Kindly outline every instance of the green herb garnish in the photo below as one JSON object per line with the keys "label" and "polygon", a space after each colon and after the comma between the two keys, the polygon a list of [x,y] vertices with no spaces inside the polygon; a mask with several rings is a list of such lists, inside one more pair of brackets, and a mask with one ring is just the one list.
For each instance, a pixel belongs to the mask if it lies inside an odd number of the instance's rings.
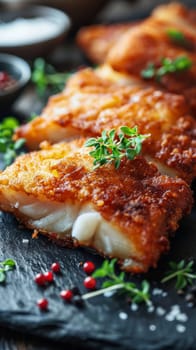
{"label": "green herb garnish", "polygon": [[184,46],[187,42],[187,41],[185,37],[184,33],[174,28],[170,28],[166,30],[166,32],[169,38],[175,43],[179,45],[180,45]]}
{"label": "green herb garnish", "polygon": [[22,138],[17,140],[18,141],[13,141],[13,137],[14,131],[19,124],[17,120],[13,117],[6,117],[0,124],[0,151],[3,155],[3,159],[5,166],[9,165],[21,152],[25,142],[25,139]]}
{"label": "green herb garnish", "polygon": [[47,88],[51,89],[51,92],[54,93],[60,92],[64,88],[66,80],[72,75],[69,73],[58,73],[53,66],[45,62],[45,60],[41,58],[37,58],[34,63],[33,67],[32,76],[32,82],[35,84],[37,92],[41,97],[45,94]]}
{"label": "green herb garnish", "polygon": [[86,147],[94,147],[94,151],[93,149],[89,154],[94,158],[93,166],[96,168],[105,164],[113,162],[116,169],[119,168],[122,157],[126,157],[130,160],[132,160],[141,152],[142,146],[142,142],[151,135],[142,135],[138,134],[138,127],[130,128],[126,126],[122,126],[119,133],[117,135],[115,129],[113,129],[110,131],[103,131],[101,137],[94,138],[90,138],[85,144]]}
{"label": "green herb garnish", "polygon": [[180,56],[175,59],[165,58],[162,59],[162,65],[158,68],[157,69],[153,63],[149,63],[145,69],[141,71],[141,76],[146,79],[156,78],[159,82],[163,76],[167,74],[183,71],[190,69],[192,65],[192,61],[186,56]]}
{"label": "green herb garnish", "polygon": [[126,293],[131,299],[133,303],[143,303],[141,302],[149,303],[150,299],[149,291],[150,287],[149,283],[145,280],[141,282],[141,288],[138,288],[135,283],[131,282],[125,281],[125,274],[123,271],[116,275],[115,269],[115,265],[118,259],[112,259],[111,261],[105,260],[100,268],[97,269],[92,275],[92,277],[97,278],[107,278],[102,284],[101,289],[96,291],[85,294],[82,297],[84,300],[95,297],[110,291],[114,291],[115,292],[120,291]]}
{"label": "green herb garnish", "polygon": [[4,282],[6,278],[6,272],[10,270],[13,270],[15,268],[16,264],[14,260],[12,259],[7,259],[1,262],[0,263],[0,283]]}
{"label": "green herb garnish", "polygon": [[187,285],[191,285],[193,284],[193,280],[196,279],[196,275],[193,270],[194,261],[191,261],[186,264],[185,260],[181,260],[179,263],[173,262],[173,261],[169,263],[170,269],[171,270],[167,271],[166,275],[162,280],[161,282],[164,283],[174,279],[176,280],[175,288],[178,290],[179,289],[184,289]]}

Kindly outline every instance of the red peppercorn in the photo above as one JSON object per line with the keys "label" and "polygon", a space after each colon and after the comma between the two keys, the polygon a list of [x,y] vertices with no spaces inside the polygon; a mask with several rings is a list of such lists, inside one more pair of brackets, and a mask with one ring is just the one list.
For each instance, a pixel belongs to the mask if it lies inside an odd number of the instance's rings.
{"label": "red peppercorn", "polygon": [[44,274],[44,278],[46,282],[53,282],[54,279],[53,274],[51,271],[49,271]]}
{"label": "red peppercorn", "polygon": [[44,285],[46,280],[45,281],[45,276],[42,274],[40,273],[36,275],[34,279],[35,282],[39,285]]}
{"label": "red peppercorn", "polygon": [[60,292],[60,295],[62,299],[69,302],[69,300],[70,302],[73,296],[73,294],[71,290],[64,290]]}
{"label": "red peppercorn", "polygon": [[37,306],[42,310],[46,310],[48,307],[48,300],[44,298],[41,299],[37,301]]}
{"label": "red peppercorn", "polygon": [[91,274],[95,269],[95,267],[94,263],[90,261],[86,261],[83,265],[83,269],[87,274]]}
{"label": "red peppercorn", "polygon": [[84,286],[88,289],[94,289],[96,286],[96,281],[93,277],[89,276],[85,278],[83,284],[84,282]]}
{"label": "red peppercorn", "polygon": [[60,272],[60,264],[58,262],[54,262],[51,266],[51,270],[56,273]]}

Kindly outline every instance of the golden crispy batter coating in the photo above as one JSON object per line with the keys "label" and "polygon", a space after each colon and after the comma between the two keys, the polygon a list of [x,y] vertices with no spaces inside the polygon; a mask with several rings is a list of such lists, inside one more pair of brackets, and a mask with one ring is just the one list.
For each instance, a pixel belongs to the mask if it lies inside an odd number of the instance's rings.
{"label": "golden crispy batter coating", "polygon": [[99,64],[104,62],[110,49],[114,45],[121,35],[125,33],[128,29],[136,25],[131,23],[127,24],[103,25],[95,25],[81,28],[77,34],[76,41],[78,45],[83,51],[88,58],[95,63]]}
{"label": "golden crispy batter coating", "polygon": [[[113,164],[108,164],[95,170],[92,169],[92,158],[88,155],[89,149],[83,146],[83,139],[68,144],[64,143],[51,146],[47,145],[44,150],[27,154],[20,157],[0,175],[0,205],[3,210],[12,212],[30,227],[34,226],[27,215],[21,215],[20,210],[27,199],[29,204],[38,202],[42,204],[40,211],[53,203],[57,206],[75,205],[82,207],[89,203],[96,212],[114,229],[119,231],[123,240],[127,241],[134,250],[124,258],[134,259],[140,264],[140,268],[132,266],[129,270],[140,271],[146,271],[151,266],[156,266],[161,253],[168,250],[169,245],[168,234],[178,228],[178,222],[184,214],[188,213],[191,208],[192,202],[191,192],[187,184],[182,179],[172,179],[166,176],[160,175],[154,165],[148,164],[142,157],[138,157],[132,161],[122,160],[120,168],[115,170]],[[50,229],[45,229],[44,232],[51,234]],[[94,241],[88,244],[94,247]],[[110,256],[115,256],[111,251]],[[64,240],[68,239],[65,234]],[[106,252],[101,250],[102,255]]]}
{"label": "golden crispy batter coating", "polygon": [[70,80],[64,92],[51,98],[41,116],[35,119],[30,123],[19,128],[16,133],[16,138],[23,137],[27,139],[27,144],[30,149],[34,149],[38,147],[39,143],[44,140],[54,143],[60,141],[67,140],[81,136],[94,136],[99,135],[104,129],[108,130],[114,128],[118,128],[123,125],[133,127],[137,125],[140,133],[150,133],[151,137],[144,142],[143,153],[159,162],[164,166],[170,168],[170,172],[175,173],[190,183],[196,174],[196,121],[192,118],[186,115],[188,111],[183,97],[159,91],[153,88],[146,88],[126,86],[119,86],[99,77],[92,69],[86,69],[75,74]]}
{"label": "golden crispy batter coating", "polygon": [[[157,7],[149,18],[137,24],[132,24],[104,26],[104,25],[88,27],[83,29],[78,33],[77,40],[79,45],[90,59],[97,63],[101,63],[105,62],[113,67],[116,71],[133,75],[141,79],[141,71],[146,68],[149,63],[154,63],[156,67],[160,67],[163,58],[175,59],[181,56],[187,56],[193,63],[191,69],[166,75],[156,84],[160,87],[174,93],[183,94],[191,108],[195,116],[196,114],[196,40],[196,11],[192,9],[188,10],[185,6],[177,3],[170,3],[172,4],[162,5]],[[176,30],[181,33],[184,37],[182,41],[172,39],[168,34],[168,30]],[[156,82],[152,80],[147,80],[151,84]]]}
{"label": "golden crispy batter coating", "polygon": [[[76,38],[77,43],[87,56],[87,57],[95,63],[102,63],[105,61],[108,54],[110,50],[123,35],[130,29],[135,28],[141,22],[134,22],[132,23],[117,24],[107,25],[95,25],[82,28],[79,31]],[[163,5],[158,6],[152,13],[151,18],[156,24],[160,26],[161,31],[166,30],[169,28],[176,28],[182,32],[183,32],[187,40],[185,47],[189,50],[196,51],[196,13],[193,9],[189,10],[184,6],[180,4],[176,3],[171,4]]]}
{"label": "golden crispy batter coating", "polygon": [[[160,67],[162,63],[163,58],[175,59],[181,56],[187,56],[192,62],[192,67],[186,70],[168,74],[161,78],[157,84],[171,92],[184,94],[195,115],[196,112],[195,105],[196,81],[196,20],[196,12],[191,10],[189,11],[181,5],[177,4],[172,4],[163,6],[154,11],[153,15],[136,27],[127,30],[110,50],[107,57],[106,62],[118,71],[130,73],[141,77],[141,72],[146,68],[149,63],[154,63],[156,67]],[[177,43],[166,33],[170,29],[174,29],[181,32],[186,37],[182,44]]]}

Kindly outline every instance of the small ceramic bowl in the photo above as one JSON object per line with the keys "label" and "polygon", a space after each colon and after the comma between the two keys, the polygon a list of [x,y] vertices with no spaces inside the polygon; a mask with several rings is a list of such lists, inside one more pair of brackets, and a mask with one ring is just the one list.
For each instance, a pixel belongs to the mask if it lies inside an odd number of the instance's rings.
{"label": "small ceramic bowl", "polygon": [[17,10],[12,10],[4,12],[0,11],[0,37],[2,38],[0,41],[0,52],[10,53],[27,59],[33,59],[40,56],[45,56],[55,48],[59,44],[62,42],[70,27],[70,18],[63,12],[56,9],[44,6],[35,6],[31,5]]}
{"label": "small ceramic bowl", "polygon": [[[74,28],[91,23],[96,14],[108,3],[108,0],[95,0],[97,1],[89,0],[0,0],[0,6],[2,6],[2,10],[5,9],[11,10],[10,9],[16,10],[21,9],[28,4],[28,6],[38,5],[42,5],[56,8],[63,11],[69,15],[72,21]],[[1,13],[1,7],[0,10]]]}
{"label": "small ceramic bowl", "polygon": [[[0,54],[0,112],[5,109],[9,110],[12,104],[21,93],[24,88],[27,84],[30,79],[31,75],[31,71],[30,67],[27,62],[20,58],[19,57],[7,54]],[[4,87],[2,75],[7,75],[8,83],[6,87]]]}

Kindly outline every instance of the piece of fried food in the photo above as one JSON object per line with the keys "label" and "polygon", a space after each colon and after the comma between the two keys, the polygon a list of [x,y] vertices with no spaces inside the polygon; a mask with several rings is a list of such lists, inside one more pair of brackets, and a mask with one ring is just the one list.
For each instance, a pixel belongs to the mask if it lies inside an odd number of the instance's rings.
{"label": "piece of fried food", "polygon": [[[79,31],[76,38],[76,42],[90,60],[95,63],[104,63],[109,52],[116,43],[121,40],[122,36],[131,29],[136,28],[142,21],[137,22],[107,25],[94,25],[82,28]],[[188,10],[185,6],[177,3],[170,4],[158,6],[153,12],[150,18],[161,26],[161,31],[167,31],[167,29],[176,29],[182,33],[187,40],[181,41],[185,48],[191,51],[196,51],[196,11],[192,9]],[[175,40],[175,44],[180,44],[179,40]]]}
{"label": "piece of fried food", "polygon": [[[153,64],[155,68],[161,67],[164,57],[173,61],[180,58],[184,57],[192,62],[192,66],[183,70],[172,71],[158,79],[155,80],[158,85],[168,91],[184,95],[194,114],[196,115],[196,25],[196,12],[187,9],[181,5],[177,4],[172,4],[159,7],[150,18],[144,21],[136,27],[130,29],[125,32],[111,49],[105,61],[109,64],[116,70],[120,72],[132,74],[142,78],[142,72],[148,68],[149,64]],[[147,81],[151,82],[154,78]],[[179,39],[180,34],[181,40]]]}
{"label": "piece of fried food", "polygon": [[52,146],[45,144],[45,149],[18,157],[14,164],[10,166],[0,174],[0,208],[13,214],[29,228],[35,229],[69,245],[73,242],[74,246],[87,246],[93,248],[103,255],[117,258],[122,265],[122,268],[128,271],[139,272],[147,271],[151,266],[155,267],[161,254],[168,250],[169,244],[168,234],[177,229],[179,220],[190,211],[192,203],[192,195],[188,185],[182,179],[174,179],[159,174],[155,166],[146,162],[140,155],[132,161],[123,158],[117,171],[111,163],[93,170],[93,160],[89,154],[89,148],[83,146],[84,141],[80,139],[69,143],[62,143]]}
{"label": "piece of fried food", "polygon": [[81,28],[77,34],[76,39],[77,44],[83,51],[88,58],[93,62],[97,64],[103,63],[106,59],[107,55],[111,48],[116,42],[120,37],[123,33],[124,34],[127,30],[137,24],[129,23],[122,23],[124,24],[104,25],[95,25]]}
{"label": "piece of fried food", "polygon": [[152,135],[143,143],[143,154],[149,159],[153,160],[160,169],[162,173],[174,176],[177,175],[190,183],[196,175],[196,120],[187,115],[188,111],[183,96],[176,95],[162,92],[153,88],[145,88],[133,86],[120,86],[108,80],[100,78],[92,69],[85,69],[77,73],[70,79],[66,88],[63,93],[50,98],[49,102],[40,117],[35,118],[33,121],[21,127],[16,131],[15,138],[24,137],[27,141],[27,145],[30,149],[34,149],[38,148],[40,142],[45,140],[54,143],[65,140],[69,140],[83,136],[99,136],[104,129],[108,130],[114,128],[118,128],[123,125],[133,127],[137,125],[140,134],[146,134],[150,133]]}

